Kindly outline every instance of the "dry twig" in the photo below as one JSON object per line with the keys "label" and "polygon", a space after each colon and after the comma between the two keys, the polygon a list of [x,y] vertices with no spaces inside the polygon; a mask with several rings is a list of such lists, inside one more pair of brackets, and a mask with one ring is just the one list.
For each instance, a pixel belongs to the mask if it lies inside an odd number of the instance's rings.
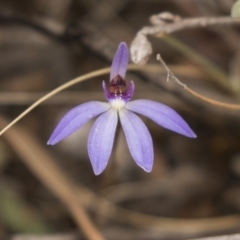
{"label": "dry twig", "polygon": [[197,98],[212,105],[214,105],[220,107],[236,110],[238,110],[240,109],[240,105],[238,104],[230,104],[217,101],[206,97],[194,91],[181,82],[171,71],[161,57],[159,53],[157,56],[157,60],[161,63],[167,74],[167,81],[171,80],[181,87],[183,88],[192,95]]}
{"label": "dry twig", "polygon": [[222,17],[209,17],[189,18],[183,19],[179,16],[168,12],[164,12],[159,14],[151,16],[150,19],[152,26],[148,26],[144,27],[139,31],[138,31],[136,36],[132,42],[130,50],[131,56],[133,62],[139,64],[145,64],[149,56],[152,52],[152,48],[150,43],[147,38],[148,35],[162,35],[171,33],[185,29],[200,27],[206,27],[215,25],[219,25],[240,24],[240,18]]}
{"label": "dry twig", "polygon": [[[239,228],[240,220],[240,215],[232,215],[214,218],[196,219],[177,219],[152,216],[135,212],[119,207],[100,197],[80,184],[77,187],[56,164],[52,156],[34,137],[30,135],[27,129],[21,129],[16,127],[11,129],[4,135],[6,139],[20,157],[20,158],[33,173],[37,177],[43,182],[45,186],[51,190],[56,196],[64,202],[78,224],[78,226],[82,228],[89,239],[103,239],[103,238],[90,222],[81,205],[92,210],[108,219],[112,219],[135,226],[156,231],[160,234],[171,236],[193,236],[212,233],[221,233],[227,231],[234,231]],[[7,123],[1,116],[0,121],[1,127]]]}
{"label": "dry twig", "polygon": [[240,234],[236,234],[232,235],[226,235],[222,236],[210,237],[205,238],[193,239],[191,240],[239,240],[240,238]]}
{"label": "dry twig", "polygon": [[[60,169],[56,166],[50,155],[40,145],[34,137],[30,135],[27,130],[16,129],[12,129],[5,136],[6,139],[11,145],[20,157],[21,159],[39,180],[44,183],[46,187],[58,197],[66,206],[75,220],[79,227],[89,239],[94,240],[103,240],[104,238],[91,222],[87,215],[85,211],[76,198],[76,188]],[[6,120],[2,117],[0,117],[0,125],[6,125]]]}
{"label": "dry twig", "polygon": [[146,35],[154,35],[162,33],[170,33],[185,29],[200,27],[206,27],[216,25],[221,25],[238,24],[240,23],[240,19],[238,18],[232,18],[227,16],[225,17],[202,17],[190,18],[182,19],[181,17],[168,13],[164,12],[166,13],[161,13],[157,15],[153,15],[150,19],[150,20],[153,25],[152,27],[145,27],[137,33],[140,33]]}

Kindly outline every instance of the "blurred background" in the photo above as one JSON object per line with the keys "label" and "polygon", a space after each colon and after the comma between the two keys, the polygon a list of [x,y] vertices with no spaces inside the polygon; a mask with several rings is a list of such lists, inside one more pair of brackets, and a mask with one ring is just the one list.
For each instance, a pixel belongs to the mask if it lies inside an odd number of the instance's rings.
{"label": "blurred background", "polygon": [[[37,164],[45,164],[47,172],[49,161],[53,161],[77,190],[76,195],[94,225],[108,239],[183,239],[240,232],[240,112],[213,106],[196,99],[171,82],[166,83],[166,75],[163,71],[148,73],[129,71],[126,78],[135,82],[136,88],[134,99],[145,98],[159,101],[173,108],[181,114],[197,135],[197,139],[190,139],[164,129],[147,119],[143,118],[153,137],[155,156],[153,171],[147,174],[136,165],[129,153],[123,133],[120,129],[112,155],[106,170],[99,176],[94,175],[86,150],[88,134],[93,122],[87,124],[71,136],[56,146],[47,146],[46,142],[62,115],[74,106],[92,100],[101,100],[105,102],[100,81],[109,79],[109,75],[98,77],[78,84],[58,94],[38,107],[18,123],[12,135],[7,132],[0,138],[0,239],[16,239],[21,236],[59,234],[67,239],[86,239],[71,216],[65,201],[61,197],[67,186],[59,176],[52,171],[52,181],[60,184],[58,195],[48,182],[44,182],[35,172],[39,170],[44,176],[44,171]],[[48,92],[71,79],[92,71],[109,66],[119,43],[124,41],[130,46],[136,34],[143,27],[149,25],[149,16],[167,11],[185,18],[192,17],[210,16],[214,17],[229,16],[234,0],[37,0],[0,0],[0,125],[1,129],[35,101]],[[169,37],[148,37],[154,50],[147,64],[157,64],[156,54],[160,53],[169,67],[180,80],[199,93],[219,101],[235,103],[240,103],[240,34],[238,25],[219,25],[206,28],[187,29],[174,33]],[[196,54],[201,60],[195,59]]]}

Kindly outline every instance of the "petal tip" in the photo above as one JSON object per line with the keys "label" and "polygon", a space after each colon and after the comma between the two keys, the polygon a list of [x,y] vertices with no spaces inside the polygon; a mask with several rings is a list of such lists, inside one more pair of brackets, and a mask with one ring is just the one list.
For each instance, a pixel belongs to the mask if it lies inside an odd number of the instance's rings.
{"label": "petal tip", "polygon": [[183,132],[175,131],[176,132],[180,134],[189,138],[197,138],[197,135],[190,129],[188,129],[188,130],[184,132],[182,131]]}
{"label": "petal tip", "polygon": [[[100,175],[105,169],[107,167],[102,164],[98,164],[93,160],[95,160],[93,156],[91,156],[91,152],[89,152],[89,156],[92,167],[94,174],[95,175],[97,176]],[[90,150],[88,149],[88,151],[92,151]]]}
{"label": "petal tip", "polygon": [[47,142],[47,145],[56,145],[54,144],[58,143],[58,141],[54,141],[54,138],[50,138]]}
{"label": "petal tip", "polygon": [[154,101],[142,99],[138,100],[135,100],[130,102],[126,104],[126,108],[132,111],[143,115],[149,118],[155,122],[159,125],[165,128],[190,138],[194,138],[198,137],[196,135],[187,123],[176,111],[169,107],[163,104]]}
{"label": "petal tip", "polygon": [[187,136],[185,137],[193,138],[197,138],[197,136],[189,126],[187,124],[188,128],[187,130],[186,128],[186,133],[183,133],[181,134]]}
{"label": "petal tip", "polygon": [[121,42],[119,45],[118,50],[121,50],[119,49],[123,50],[126,49],[124,50],[128,50],[128,46],[127,46],[126,42]]}
{"label": "petal tip", "polygon": [[93,171],[96,176],[98,176],[102,173],[104,169],[102,170],[98,169],[94,169],[93,167]]}
{"label": "petal tip", "polygon": [[144,171],[150,173],[152,171],[153,167],[153,165],[149,166],[146,167],[148,168],[143,168]]}
{"label": "petal tip", "polygon": [[197,138],[197,136],[193,131],[192,134],[188,137],[193,138]]}
{"label": "petal tip", "polygon": [[51,136],[47,142],[47,145],[53,145],[53,141]]}
{"label": "petal tip", "polygon": [[119,75],[123,78],[125,78],[126,71],[128,63],[128,47],[126,43],[125,42],[121,42],[119,45],[112,62],[111,69],[110,77],[110,81],[115,77],[118,75]]}

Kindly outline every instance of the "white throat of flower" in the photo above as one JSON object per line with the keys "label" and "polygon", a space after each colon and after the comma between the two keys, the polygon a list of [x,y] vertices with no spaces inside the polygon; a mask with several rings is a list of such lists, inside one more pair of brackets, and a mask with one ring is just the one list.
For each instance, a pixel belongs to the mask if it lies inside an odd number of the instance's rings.
{"label": "white throat of flower", "polygon": [[123,99],[119,98],[118,98],[111,100],[110,103],[112,107],[113,108],[117,110],[118,110],[122,109],[125,105],[126,103]]}

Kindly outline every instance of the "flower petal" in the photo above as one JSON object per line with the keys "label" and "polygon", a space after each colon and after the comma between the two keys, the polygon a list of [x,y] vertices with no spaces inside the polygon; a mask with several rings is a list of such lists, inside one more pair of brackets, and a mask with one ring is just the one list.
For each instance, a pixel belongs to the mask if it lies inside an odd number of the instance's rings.
{"label": "flower petal", "polygon": [[138,165],[146,171],[149,172],[152,170],[154,156],[153,149],[153,145],[151,136],[147,128],[143,122],[137,115],[126,109],[123,109],[119,111],[120,120],[126,137],[127,142],[131,155]]}
{"label": "flower petal", "polygon": [[110,76],[110,81],[118,75],[119,75],[123,78],[125,78],[126,70],[127,70],[128,60],[128,48],[125,42],[121,42],[116,53],[112,62]]}
{"label": "flower petal", "polygon": [[191,138],[195,138],[196,136],[195,134],[188,125],[178,113],[169,107],[163,104],[154,101],[146,100],[134,100],[136,101],[131,101],[126,104],[125,107],[130,110],[137,113],[144,115],[163,127],[181,134]]}
{"label": "flower petal", "polygon": [[98,175],[105,169],[111,153],[113,145],[116,128],[118,120],[117,111],[113,109],[110,109],[110,110],[98,117],[91,130],[89,135],[88,142],[88,151],[91,163],[95,174]]}
{"label": "flower petal", "polygon": [[47,143],[49,145],[53,145],[57,143],[65,138],[74,132],[83,125],[91,119],[100,114],[106,111],[110,108],[110,105],[107,103],[95,101],[91,101],[93,102],[88,102],[80,105],[72,109],[62,118],[53,132],[50,138]]}
{"label": "flower petal", "polygon": [[135,85],[133,81],[130,81],[129,85],[128,85],[127,89],[122,95],[123,100],[126,101],[126,102],[131,100],[134,94],[135,89]]}

